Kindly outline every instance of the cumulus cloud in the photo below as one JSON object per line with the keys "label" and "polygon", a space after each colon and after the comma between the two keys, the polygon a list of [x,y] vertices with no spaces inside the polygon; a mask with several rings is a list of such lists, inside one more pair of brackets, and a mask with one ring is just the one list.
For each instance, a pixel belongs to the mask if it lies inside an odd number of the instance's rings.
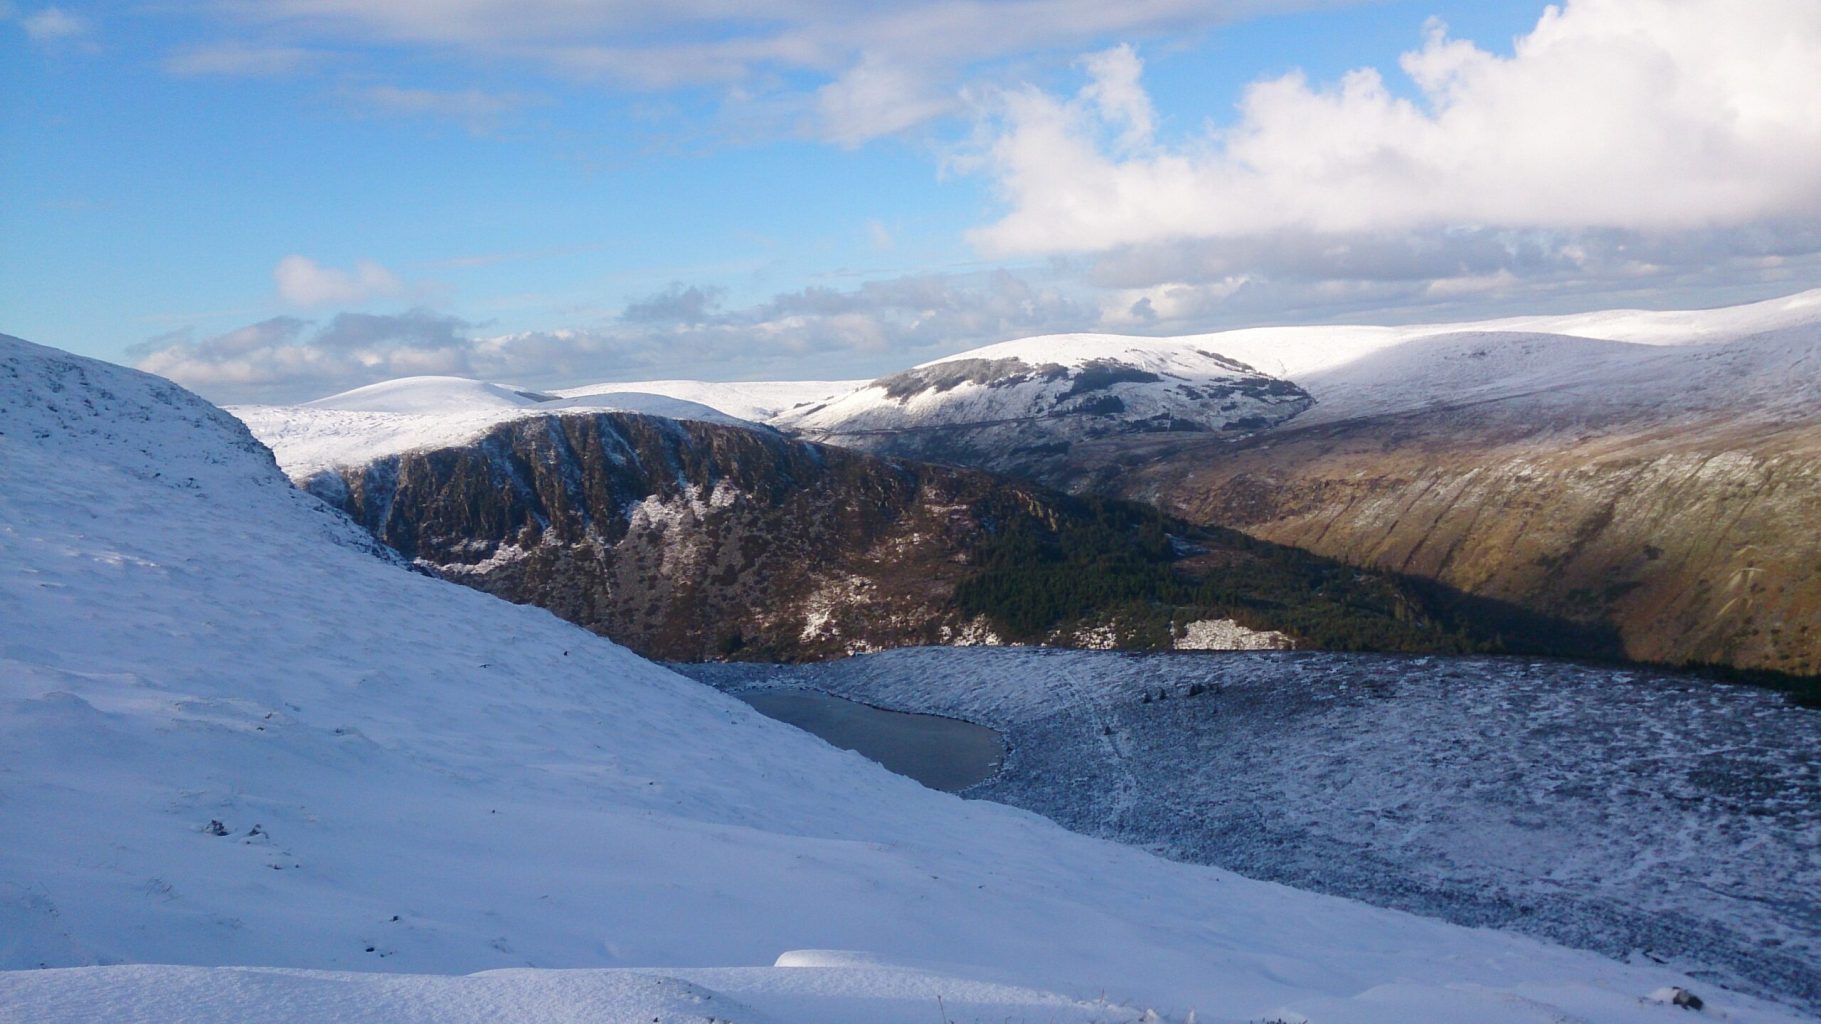
{"label": "cumulus cloud", "polygon": [[676,324],[689,325],[702,323],[710,319],[725,297],[725,289],[714,286],[684,285],[680,282],[675,282],[650,296],[632,301],[621,311],[620,320],[627,323],[642,324]]}
{"label": "cumulus cloud", "polygon": [[42,44],[58,43],[80,37],[88,32],[89,24],[86,19],[55,6],[51,6],[19,17],[20,25],[32,41]]}
{"label": "cumulus cloud", "polygon": [[965,166],[989,175],[1010,211],[972,235],[977,245],[993,255],[1093,251],[1189,238],[1246,239],[1278,233],[1353,235],[1473,226],[1551,229],[1695,230],[1821,215],[1821,106],[1812,102],[1816,67],[1821,65],[1821,7],[1810,0],[1761,0],[1745,7],[1722,0],[1571,0],[1547,11],[1509,57],[1488,52],[1432,23],[1423,44],[1399,62],[1418,99],[1403,98],[1373,68],[1355,70],[1334,83],[1312,83],[1299,73],[1255,83],[1244,92],[1236,122],[1175,145],[1159,141],[1133,52],[1122,47],[1087,59],[1088,87],[1067,98],[1027,88],[999,93],[985,110],[985,143]]}
{"label": "cumulus cloud", "polygon": [[567,329],[488,333],[473,323],[421,309],[397,315],[342,313],[323,323],[282,316],[201,340],[183,332],[152,338],[129,353],[140,368],[170,377],[219,401],[296,401],[403,375],[448,374],[547,386],[656,376],[743,377],[859,376],[879,372],[961,347],[1078,326],[1096,315],[1092,305],[1002,271],[970,276],[925,275],[865,283],[851,290],[812,287],[784,293],[752,306],[723,309],[724,291],[710,286],[677,284],[632,302],[610,321]]}
{"label": "cumulus cloud", "polygon": [[128,351],[136,366],[224,400],[291,400],[312,397],[374,381],[423,374],[473,375],[475,366],[466,322],[422,309],[395,315],[339,314],[323,324],[288,316],[269,319],[222,334],[197,340],[185,332],[162,335]]}
{"label": "cumulus cloud", "polygon": [[1081,279],[1099,289],[1102,326],[1151,334],[1187,333],[1229,326],[1342,320],[1388,323],[1631,306],[1684,308],[1744,302],[1802,290],[1821,280],[1821,225],[1759,226],[1664,233],[1606,229],[1571,232],[1482,228],[1336,236],[1295,233],[1252,239],[1179,240],[1118,250],[1072,263]]}
{"label": "cumulus cloud", "polygon": [[305,256],[293,254],[281,259],[272,272],[280,298],[290,305],[307,308],[334,305],[358,305],[375,299],[399,296],[405,291],[405,284],[392,271],[371,260],[360,260],[351,271],[322,265]]}

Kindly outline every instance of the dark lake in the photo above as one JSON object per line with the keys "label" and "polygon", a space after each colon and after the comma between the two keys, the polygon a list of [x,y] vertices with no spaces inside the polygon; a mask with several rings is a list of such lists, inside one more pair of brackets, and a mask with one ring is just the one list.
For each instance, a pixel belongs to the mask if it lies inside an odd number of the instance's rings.
{"label": "dark lake", "polygon": [[994,730],[973,723],[940,716],[890,711],[807,688],[737,690],[733,695],[765,715],[803,729],[840,748],[855,751],[889,769],[937,790],[957,792],[990,779],[999,769],[1006,753],[1003,738]]}

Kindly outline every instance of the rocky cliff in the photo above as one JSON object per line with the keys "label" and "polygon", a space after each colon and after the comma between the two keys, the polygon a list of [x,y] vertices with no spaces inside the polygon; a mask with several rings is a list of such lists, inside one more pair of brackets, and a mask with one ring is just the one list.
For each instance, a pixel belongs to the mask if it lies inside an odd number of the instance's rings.
{"label": "rocky cliff", "polygon": [[796,660],[911,644],[1042,642],[1072,646],[1140,648],[1315,645],[1420,650],[1489,649],[1503,642],[1498,628],[1477,628],[1482,616],[1394,579],[1224,532],[1193,529],[1138,506],[1078,498],[971,470],[894,460],[787,438],[772,431],[617,412],[530,415],[505,421],[462,443],[386,455],[356,467],[320,471],[302,481],[308,489],[344,509],[380,539],[427,570],[522,603],[534,603],[649,655],[681,660],[733,657]]}

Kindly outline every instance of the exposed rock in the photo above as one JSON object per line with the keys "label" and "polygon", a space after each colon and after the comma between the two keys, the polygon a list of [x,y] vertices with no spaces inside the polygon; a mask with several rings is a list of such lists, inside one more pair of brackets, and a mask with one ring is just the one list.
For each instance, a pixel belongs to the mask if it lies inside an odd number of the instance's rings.
{"label": "exposed rock", "polygon": [[1668,986],[1652,991],[1648,999],[1653,1002],[1662,1003],[1700,1012],[1704,1007],[1704,1000],[1688,990],[1678,986]]}
{"label": "exposed rock", "polygon": [[1178,650],[1277,650],[1292,649],[1295,645],[1292,638],[1281,632],[1250,629],[1231,619],[1213,619],[1188,622],[1174,640],[1174,648]]}

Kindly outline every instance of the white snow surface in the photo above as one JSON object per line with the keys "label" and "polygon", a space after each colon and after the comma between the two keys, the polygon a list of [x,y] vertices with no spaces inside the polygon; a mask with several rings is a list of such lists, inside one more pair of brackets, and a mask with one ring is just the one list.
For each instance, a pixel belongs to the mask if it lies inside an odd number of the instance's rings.
{"label": "white snow surface", "polygon": [[856,381],[765,382],[725,383],[679,380],[600,384],[544,392],[508,385],[454,377],[422,376],[383,382],[299,405],[229,407],[271,449],[287,473],[298,481],[340,467],[358,467],[391,455],[466,444],[505,422],[536,415],[616,411],[750,428],[790,407],[855,387]]}
{"label": "white snow surface", "polygon": [[1177,650],[1221,650],[1225,651],[1246,650],[1279,650],[1292,648],[1295,644],[1290,636],[1278,631],[1261,631],[1246,627],[1232,619],[1209,619],[1188,622],[1174,641],[1173,648]]}
{"label": "white snow surface", "polygon": [[1152,1007],[1166,1019],[1362,1021],[1663,1021],[1668,1010],[1643,998],[1666,984],[1691,987],[1732,1022],[1796,1021],[1790,1012],[1693,982],[1675,972],[1308,894],[1069,833],[1029,813],[925,790],[553,617],[402,569],[341,515],[289,485],[268,453],[232,418],[164,380],[0,337],[0,909],[0,1016],[9,1021],[389,1021],[546,1020],[931,1021],[942,999],[951,1020],[1134,1021]]}
{"label": "white snow surface", "polygon": [[385,381],[305,403],[310,408],[361,412],[410,413],[436,413],[453,409],[520,408],[538,405],[553,400],[556,396],[514,386],[451,376],[418,376]]}
{"label": "white snow surface", "polygon": [[1646,345],[1686,345],[1723,343],[1774,330],[1821,322],[1821,288],[1741,306],[1685,311],[1612,310],[1578,314],[1526,316],[1479,321],[1397,326],[1325,325],[1248,328],[1164,338],[1085,333],[1044,336],[1009,341],[948,356],[937,362],[968,358],[1018,358],[1075,365],[1096,358],[1162,361],[1180,357],[1181,351],[1207,350],[1244,362],[1262,372],[1304,383],[1304,378],[1414,340],[1460,334],[1542,334]]}
{"label": "white snow surface", "polygon": [[[1406,326],[1349,325],[1266,327],[1162,338],[1086,333],[1032,337],[985,346],[920,365],[917,370],[960,360],[1007,360],[1076,367],[1109,360],[1187,382],[1240,381],[1216,356],[1292,382],[1315,398],[1315,407],[1284,422],[1286,426],[1500,399],[1520,398],[1552,414],[1599,415],[1622,411],[1675,415],[1750,409],[1758,413],[1800,411],[1821,401],[1821,288],[1787,297],[1734,307],[1689,311],[1615,311]],[[823,405],[774,417],[774,425],[838,435],[911,429],[932,425],[1029,417],[1032,388],[994,388],[971,383],[897,400],[875,381]],[[1115,385],[1135,419],[1165,412],[1194,419],[1202,403],[1183,400],[1167,386]]]}
{"label": "white snow surface", "polygon": [[[785,412],[771,421],[782,428],[819,432],[849,433],[943,426],[988,426],[1074,416],[1108,397],[1119,399],[1118,419],[1144,420],[1163,415],[1201,422],[1216,430],[1227,420],[1269,413],[1273,403],[1237,392],[1268,377],[1215,352],[1206,351],[1184,339],[1139,339],[1100,335],[1064,335],[1003,343],[925,363],[912,370],[926,370],[963,360],[1015,360],[1028,370],[1003,373],[993,380],[945,381],[894,394],[905,386],[901,379],[882,378],[825,403]],[[1078,372],[1095,364],[1134,369],[1163,379],[1123,380],[1080,392],[1074,378],[1028,371],[1052,365]],[[1199,393],[1185,396],[1180,387],[1232,389],[1225,402],[1211,403]]]}
{"label": "white snow surface", "polygon": [[867,384],[858,380],[804,381],[716,382],[692,380],[659,380],[630,383],[607,383],[560,389],[553,393],[564,397],[579,398],[612,393],[637,392],[674,398],[713,408],[738,419],[763,423],[798,406],[811,405]]}
{"label": "white snow surface", "polygon": [[274,453],[292,479],[303,480],[325,470],[362,465],[393,454],[459,445],[474,440],[502,423],[533,416],[593,412],[626,412],[758,429],[760,425],[686,398],[635,390],[638,385],[614,385],[572,394],[541,393],[511,386],[453,377],[412,377],[377,384],[296,406],[239,406],[230,408]]}

